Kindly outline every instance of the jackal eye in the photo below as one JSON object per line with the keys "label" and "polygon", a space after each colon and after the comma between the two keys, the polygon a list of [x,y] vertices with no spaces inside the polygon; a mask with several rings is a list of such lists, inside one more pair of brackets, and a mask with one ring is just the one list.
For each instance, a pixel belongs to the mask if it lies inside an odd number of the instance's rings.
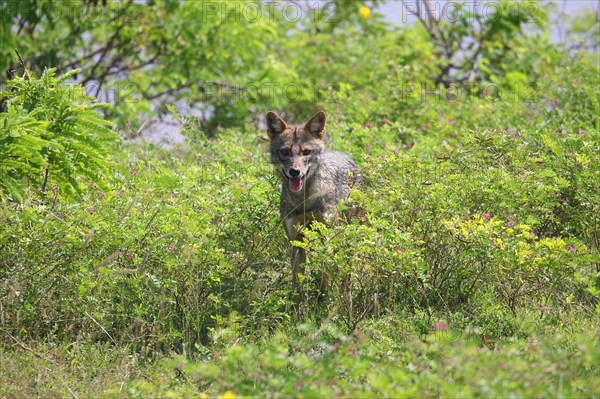
{"label": "jackal eye", "polygon": [[289,156],[290,154],[290,150],[288,149],[283,149],[279,151],[282,156]]}
{"label": "jackal eye", "polygon": [[305,156],[309,155],[311,152],[311,150],[309,149],[304,149],[302,153]]}

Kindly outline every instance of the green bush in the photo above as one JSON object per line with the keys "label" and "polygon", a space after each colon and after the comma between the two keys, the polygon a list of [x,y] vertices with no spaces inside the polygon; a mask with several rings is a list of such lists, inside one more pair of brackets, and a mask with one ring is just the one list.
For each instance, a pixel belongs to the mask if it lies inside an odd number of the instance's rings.
{"label": "green bush", "polygon": [[592,380],[594,365],[599,359],[592,341],[583,337],[576,337],[574,348],[555,347],[544,339],[521,343],[507,341],[499,343],[494,347],[481,347],[480,341],[468,338],[452,337],[450,333],[432,333],[422,340],[408,340],[393,350],[379,348],[359,332],[353,336],[346,336],[326,325],[319,329],[304,325],[292,336],[277,334],[271,341],[258,344],[234,345],[227,348],[210,362],[190,362],[181,357],[164,364],[162,370],[163,375],[175,374],[178,378],[156,381],[138,381],[130,383],[127,390],[131,396],[156,394],[179,398],[198,396],[227,398],[242,397],[395,397],[456,397],[547,396],[592,397],[598,392]]}
{"label": "green bush", "polygon": [[[424,311],[436,314],[464,314],[460,325],[481,327],[486,335],[498,338],[515,334],[519,318],[539,314],[556,327],[572,312],[593,315],[598,293],[595,247],[596,226],[588,216],[597,202],[597,137],[572,134],[556,141],[544,133],[523,131],[518,134],[484,131],[456,146],[442,145],[433,152],[426,137],[412,146],[380,147],[361,160],[365,181],[346,205],[365,208],[364,220],[326,227],[307,235],[309,254],[300,317],[315,321],[331,318],[351,331],[373,317]],[[134,342],[140,348],[176,348],[191,355],[210,342],[211,330],[226,323],[234,312],[242,335],[253,336],[293,321],[290,300],[292,286],[286,242],[277,214],[278,182],[266,160],[264,143],[257,145],[258,131],[251,128],[240,135],[238,131],[223,133],[218,140],[202,140],[178,151],[127,147],[115,170],[114,192],[104,192],[100,187],[88,186],[80,203],[47,207],[25,207],[19,212],[8,206],[0,211],[9,228],[3,230],[0,246],[13,256],[3,259],[4,287],[20,287],[18,300],[13,291],[5,291],[3,310],[13,332],[24,331],[39,339],[54,335],[72,340],[81,335],[101,340]],[[323,302],[316,284],[325,272],[330,287]],[[393,138],[397,130],[390,126],[379,129],[378,139]],[[371,134],[372,127],[354,127],[354,139]],[[346,276],[351,276],[350,292],[341,289]],[[504,318],[504,328],[496,324]]]}
{"label": "green bush", "polygon": [[65,197],[73,197],[81,192],[81,183],[94,183],[106,189],[109,178],[107,174],[110,165],[109,154],[111,147],[117,140],[116,133],[109,128],[110,123],[101,118],[98,108],[108,105],[95,103],[93,98],[86,96],[84,88],[77,84],[67,84],[66,80],[76,74],[78,69],[56,78],[54,69],[47,69],[40,78],[36,78],[27,70],[22,77],[18,77],[8,82],[8,89],[0,93],[0,97],[5,96],[6,111],[0,113],[0,192],[3,203],[9,200],[21,200],[30,193],[45,195],[49,191],[58,191]]}

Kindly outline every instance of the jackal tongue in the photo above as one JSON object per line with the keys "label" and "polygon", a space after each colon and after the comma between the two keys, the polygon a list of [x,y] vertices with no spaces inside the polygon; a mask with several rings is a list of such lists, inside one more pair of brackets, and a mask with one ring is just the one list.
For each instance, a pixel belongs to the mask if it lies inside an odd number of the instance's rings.
{"label": "jackal tongue", "polygon": [[290,178],[289,181],[289,186],[291,190],[295,192],[300,190],[302,185],[302,181],[301,178]]}

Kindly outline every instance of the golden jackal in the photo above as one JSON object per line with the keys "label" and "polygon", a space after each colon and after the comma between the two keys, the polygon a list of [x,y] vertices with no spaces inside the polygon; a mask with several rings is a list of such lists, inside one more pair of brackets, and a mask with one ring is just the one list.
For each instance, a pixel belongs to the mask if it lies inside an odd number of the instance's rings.
{"label": "golden jackal", "polygon": [[[350,156],[344,153],[325,149],[323,138],[325,132],[326,118],[325,112],[319,111],[303,125],[290,126],[274,112],[268,112],[266,116],[267,131],[270,139],[270,152],[271,160],[282,181],[280,205],[280,215],[286,234],[290,240],[303,240],[302,227],[308,227],[313,220],[324,222],[330,217],[336,217],[338,212],[338,202],[347,199],[353,182],[358,182],[359,176],[358,168]],[[293,246],[292,251],[293,278],[302,270],[300,264],[306,261],[305,249]]]}

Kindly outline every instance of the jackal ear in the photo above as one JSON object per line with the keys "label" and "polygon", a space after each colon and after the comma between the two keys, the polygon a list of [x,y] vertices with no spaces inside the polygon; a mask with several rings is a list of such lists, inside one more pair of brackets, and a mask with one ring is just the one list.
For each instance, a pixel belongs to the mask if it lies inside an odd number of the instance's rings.
{"label": "jackal ear", "polygon": [[326,119],[326,115],[324,111],[319,111],[305,124],[304,129],[310,132],[314,137],[318,139],[322,139],[325,132]]}
{"label": "jackal ear", "polygon": [[273,112],[267,112],[266,117],[267,132],[271,141],[278,135],[288,128],[288,126],[285,121]]}

